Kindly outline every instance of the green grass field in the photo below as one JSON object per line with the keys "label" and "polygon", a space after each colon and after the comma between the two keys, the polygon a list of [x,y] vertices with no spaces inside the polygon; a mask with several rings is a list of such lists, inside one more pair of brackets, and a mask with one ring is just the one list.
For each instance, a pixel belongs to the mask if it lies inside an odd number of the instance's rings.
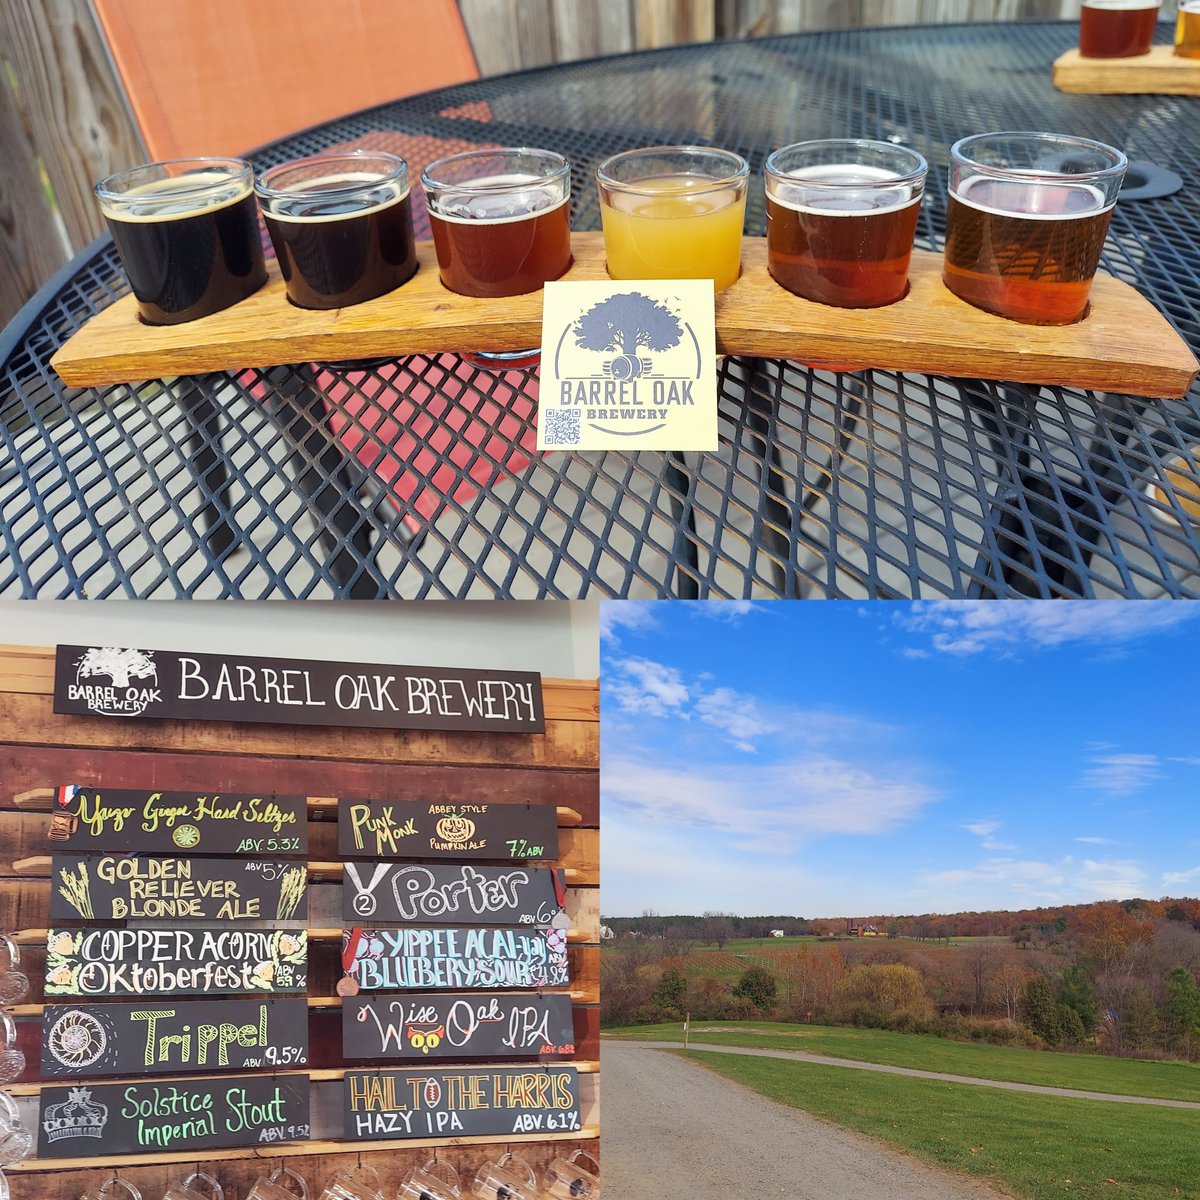
{"label": "green grass field", "polygon": [[[802,1050],[816,1054],[981,1078],[1138,1096],[1200,1102],[1200,1066],[1181,1062],[1154,1062],[955,1042],[930,1036],[865,1029],[752,1022],[693,1022],[692,1043]],[[682,1025],[676,1024],[629,1027],[605,1031],[605,1036],[646,1040],[682,1040]],[[1194,1112],[1198,1142],[1200,1146],[1200,1112]]]}
{"label": "green grass field", "polygon": [[1060,1098],[886,1075],[865,1078],[858,1072],[803,1063],[691,1051],[687,1057],[768,1097],[877,1138],[928,1161],[982,1178],[1027,1200],[1059,1200],[1065,1196],[1114,1200],[1198,1200],[1200,1193],[1200,1112]]}

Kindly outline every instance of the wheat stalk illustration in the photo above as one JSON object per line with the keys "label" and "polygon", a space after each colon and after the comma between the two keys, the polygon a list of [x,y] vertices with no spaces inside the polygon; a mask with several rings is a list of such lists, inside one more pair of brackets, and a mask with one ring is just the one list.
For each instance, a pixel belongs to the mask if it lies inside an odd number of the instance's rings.
{"label": "wheat stalk illustration", "polygon": [[93,919],[94,915],[90,892],[90,885],[86,863],[79,863],[79,876],[77,877],[68,869],[61,873],[62,886],[58,890],[67,901],[84,919]]}
{"label": "wheat stalk illustration", "polygon": [[276,919],[289,921],[294,915],[305,892],[307,872],[306,866],[294,866],[287,869],[282,878]]}

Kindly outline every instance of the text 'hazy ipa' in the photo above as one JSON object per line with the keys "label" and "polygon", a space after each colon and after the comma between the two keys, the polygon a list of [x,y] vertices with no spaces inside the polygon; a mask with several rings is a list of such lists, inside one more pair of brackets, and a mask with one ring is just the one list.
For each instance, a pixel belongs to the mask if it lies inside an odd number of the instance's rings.
{"label": "text 'hazy ipa'", "polygon": [[315,179],[307,179],[281,190],[264,203],[264,216],[292,302],[303,308],[326,309],[357,304],[391,291],[411,278],[417,269],[408,182],[381,179],[376,175],[348,170]]}
{"label": "text 'hazy ipa'", "polygon": [[1080,52],[1083,57],[1098,58],[1130,57],[1148,53],[1151,47],[1160,4],[1159,0],[1085,0],[1081,9],[1080,28]]}
{"label": "text 'hazy ipa'", "polygon": [[266,280],[255,200],[248,181],[200,172],[188,175],[181,190],[180,177],[155,180],[123,192],[116,205],[101,197],[102,209],[144,320],[153,324],[179,324],[221,311],[256,291]]}
{"label": "text 'hazy ipa'", "polygon": [[977,176],[963,181],[948,203],[944,280],[950,291],[975,306],[1024,323],[1053,325],[1070,324],[1082,318],[1113,210],[1100,189],[1089,184],[1053,181],[1020,183]]}
{"label": "text 'hazy ipa'", "polygon": [[545,282],[559,278],[571,264],[568,198],[558,184],[540,184],[537,176],[512,174],[462,181],[459,191],[450,187],[439,196],[436,208],[430,207],[430,222],[442,282],[451,292],[476,297],[503,297],[537,291]]}
{"label": "text 'hazy ipa'", "polygon": [[875,307],[890,304],[904,296],[920,201],[909,185],[883,190],[877,185],[896,176],[882,169],[858,164],[834,164],[809,167],[777,182],[767,196],[768,267],[771,275],[786,289],[813,301],[841,307]]}
{"label": "text 'hazy ipa'", "polygon": [[613,279],[678,278],[712,278],[717,292],[735,283],[740,272],[740,250],[745,208],[745,188],[713,188],[711,180],[685,175],[638,181],[638,192],[615,192],[601,208],[608,272]]}
{"label": "text 'hazy ipa'", "polygon": [[1187,58],[1200,58],[1200,0],[1181,0],[1177,14],[1174,48],[1175,55]]}

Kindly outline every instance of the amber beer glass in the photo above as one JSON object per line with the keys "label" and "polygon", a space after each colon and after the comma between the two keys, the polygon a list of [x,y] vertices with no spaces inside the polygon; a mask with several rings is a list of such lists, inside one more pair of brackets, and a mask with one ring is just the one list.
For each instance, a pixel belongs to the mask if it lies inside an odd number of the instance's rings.
{"label": "amber beer glass", "polygon": [[1081,10],[1079,54],[1089,58],[1112,58],[1129,57],[1147,54],[1150,50],[1160,7],[1160,0],[1084,0]]}
{"label": "amber beer glass", "polygon": [[1200,58],[1200,0],[1180,0],[1177,12],[1174,46],[1174,54],[1186,58]]}
{"label": "amber beer glass", "polygon": [[391,291],[410,279],[417,270],[407,167],[403,159],[387,152],[354,152],[321,155],[289,162],[265,171],[255,185],[291,303],[305,309],[334,309],[361,303]]}
{"label": "amber beer glass", "polygon": [[890,143],[851,139],[835,139],[798,143],[772,152],[765,164],[768,270],[785,289],[809,300],[838,307],[855,308],[877,307],[894,303],[905,294],[917,218],[928,164],[919,153]]}
{"label": "amber beer glass", "polygon": [[121,171],[99,182],[94,189],[145,323],[160,325],[182,323],[213,314],[249,296],[265,283],[267,276],[253,188],[253,170],[248,162],[238,159],[199,158],[147,164]]}
{"label": "amber beer glass", "polygon": [[987,133],[962,139],[952,146],[943,280],[951,292],[980,309],[1026,324],[1063,325],[1082,320],[1112,213],[1128,163],[1124,153],[1098,142],[1053,133]]}
{"label": "amber beer glass", "polygon": [[566,159],[556,153],[538,148],[469,151],[440,159],[426,167],[420,178],[428,201],[429,216],[442,284],[451,291],[468,296],[497,298],[533,292],[565,273],[571,262],[569,226],[570,168]]}

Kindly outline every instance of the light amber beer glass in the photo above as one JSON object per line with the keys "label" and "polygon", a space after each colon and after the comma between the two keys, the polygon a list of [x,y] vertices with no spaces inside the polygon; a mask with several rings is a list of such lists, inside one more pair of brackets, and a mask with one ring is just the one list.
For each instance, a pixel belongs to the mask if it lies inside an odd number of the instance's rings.
{"label": "light amber beer glass", "polygon": [[1081,10],[1079,49],[1082,56],[1092,58],[1109,58],[1130,57],[1146,54],[1150,50],[1161,4],[1159,0],[1084,0]]}
{"label": "light amber beer glass", "polygon": [[733,152],[696,146],[660,146],[628,151],[604,160],[596,170],[608,272],[613,279],[713,279],[717,292],[736,282],[740,272],[740,254],[749,169],[746,160]]}
{"label": "light amber beer glass", "polygon": [[854,139],[831,139],[794,144],[772,152],[765,164],[768,266],[771,275],[786,289],[811,301],[847,308],[877,307],[894,303],[905,294],[914,236],[928,166],[924,158],[914,151],[888,143]]}
{"label": "light amber beer glass", "polygon": [[1177,12],[1174,46],[1174,54],[1186,58],[1200,58],[1200,0],[1180,0]]}
{"label": "light amber beer glass", "polygon": [[1027,324],[1062,325],[1082,320],[1110,220],[1128,163],[1123,152],[1088,139],[1044,133],[986,133],[962,139],[952,146],[943,280],[950,291],[978,308]]}
{"label": "light amber beer glass", "polygon": [[306,309],[330,309],[354,305],[390,292],[411,278],[417,269],[407,166],[402,158],[387,152],[353,152],[314,156],[271,168],[258,179],[256,189],[291,303]]}
{"label": "light amber beer glass", "polygon": [[250,163],[243,160],[201,158],[148,164],[121,171],[99,182],[94,189],[137,301],[141,318],[148,324],[162,325],[188,322],[224,309],[255,292],[267,279]]}

